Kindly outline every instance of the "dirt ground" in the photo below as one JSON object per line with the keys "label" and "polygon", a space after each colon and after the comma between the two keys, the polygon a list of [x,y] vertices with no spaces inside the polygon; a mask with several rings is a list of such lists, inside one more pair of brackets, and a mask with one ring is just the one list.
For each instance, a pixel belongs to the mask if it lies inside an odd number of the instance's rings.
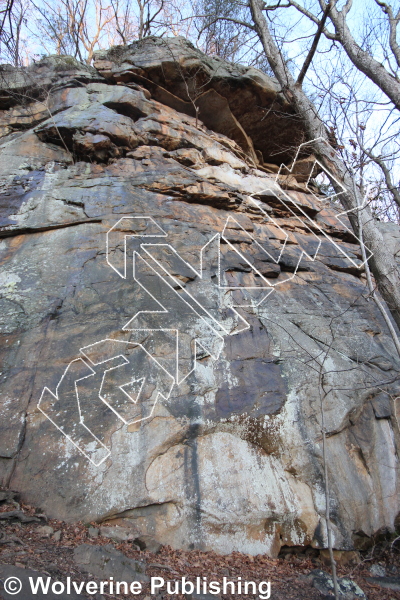
{"label": "dirt ground", "polygon": [[[54,520],[47,521],[43,515],[40,522],[24,523],[17,521],[0,521],[0,564],[9,564],[39,571],[63,582],[68,576],[77,582],[97,579],[81,572],[74,563],[73,548],[83,543],[98,545],[110,544],[129,557],[146,562],[148,576],[159,576],[172,582],[184,576],[193,582],[197,576],[207,576],[208,580],[221,581],[224,576],[232,580],[241,576],[242,581],[271,581],[271,597],[275,600],[320,600],[325,597],[312,586],[311,571],[321,568],[327,572],[331,571],[322,560],[317,551],[312,549],[296,551],[275,559],[263,555],[251,556],[236,552],[223,556],[210,552],[174,550],[166,545],[156,554],[139,550],[130,542],[116,543],[103,537],[91,538],[88,531],[90,524],[77,523],[73,525]],[[400,543],[392,544],[387,540],[360,554],[361,563],[338,567],[338,576],[349,577],[359,585],[369,600],[400,600],[400,593],[384,589],[368,582],[364,579],[371,576],[369,570],[373,564],[379,564],[387,569],[387,575],[400,575]],[[105,598],[151,598],[149,587],[144,587],[143,594],[134,596],[104,594]],[[39,532],[38,527],[49,524],[58,533],[59,540]],[[21,504],[20,508],[27,517],[37,515],[33,507]],[[18,509],[15,504],[0,504],[0,512],[13,511]],[[221,595],[223,599],[237,598],[237,595]],[[164,596],[181,600],[184,595]],[[258,598],[258,595],[240,596],[246,598]],[[102,600],[101,596],[97,595],[96,600]]]}

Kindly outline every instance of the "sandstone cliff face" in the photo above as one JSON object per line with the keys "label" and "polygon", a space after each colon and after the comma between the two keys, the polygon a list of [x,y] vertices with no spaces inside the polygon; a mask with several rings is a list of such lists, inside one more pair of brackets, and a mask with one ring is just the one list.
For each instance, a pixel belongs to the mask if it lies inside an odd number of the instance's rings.
{"label": "sandstone cliff face", "polygon": [[[1,176],[1,340],[0,481],[22,492],[23,499],[41,506],[49,516],[69,520],[105,520],[134,527],[176,547],[277,554],[282,545],[325,545],[321,400],[324,409],[335,548],[352,548],[382,528],[392,528],[399,509],[397,398],[400,392],[396,378],[400,365],[376,305],[367,301],[360,250],[335,202],[315,196],[306,184],[312,161],[304,150],[291,173],[274,175],[282,158],[289,163],[302,136],[291,110],[280,98],[275,81],[256,71],[209,60],[182,40],[152,40],[98,54],[94,70],[67,58],[49,57],[24,72],[2,67],[0,164]],[[193,106],[185,95],[185,81],[191,82],[200,111],[197,124]],[[398,244],[398,231],[387,239]]]}

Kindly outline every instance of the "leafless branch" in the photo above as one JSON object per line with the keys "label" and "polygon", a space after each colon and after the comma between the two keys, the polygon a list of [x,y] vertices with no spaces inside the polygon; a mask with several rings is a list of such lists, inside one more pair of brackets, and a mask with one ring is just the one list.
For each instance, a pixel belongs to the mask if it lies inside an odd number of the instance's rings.
{"label": "leafless branch", "polygon": [[297,87],[302,85],[302,84],[308,69],[312,62],[313,58],[318,46],[319,41],[323,31],[330,9],[330,3],[328,3],[324,11],[322,18],[320,22],[312,44],[308,54],[301,69],[296,82]]}

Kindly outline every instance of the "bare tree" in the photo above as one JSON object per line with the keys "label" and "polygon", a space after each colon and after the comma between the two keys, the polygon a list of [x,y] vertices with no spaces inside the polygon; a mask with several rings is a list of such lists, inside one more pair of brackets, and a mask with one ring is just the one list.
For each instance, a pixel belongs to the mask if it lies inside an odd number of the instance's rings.
{"label": "bare tree", "polygon": [[137,39],[142,39],[151,35],[157,35],[161,37],[166,33],[189,36],[194,16],[187,17],[187,10],[184,0],[111,0],[110,11],[112,18],[108,27],[109,40],[114,44],[121,44],[126,45]]}
{"label": "bare tree", "polygon": [[325,115],[327,125],[337,140],[336,148],[343,160],[355,174],[360,192],[364,194],[368,184],[373,208],[373,214],[381,219],[399,222],[400,212],[400,192],[399,183],[396,179],[397,167],[400,157],[400,145],[397,132],[400,122],[400,115],[390,102],[382,101],[382,96],[364,85],[363,78],[354,66],[343,60],[342,52],[335,58],[332,51],[328,69],[320,65],[312,73],[313,86],[321,99],[319,105],[319,113]]}
{"label": "bare tree", "polygon": [[108,27],[108,31],[109,39],[112,45],[119,45],[117,44],[127,45],[133,41],[137,36],[137,28],[136,16],[133,10],[133,3],[129,0],[110,0],[110,9],[113,18]]}
{"label": "bare tree", "polygon": [[163,35],[171,30],[175,35],[188,32],[187,19],[183,19],[184,0],[12,0],[15,2],[30,2],[33,8],[33,12],[29,27],[30,37],[36,40],[37,45],[49,54],[70,55],[82,62],[91,63],[94,51],[112,45],[126,45],[150,35]]}
{"label": "bare tree", "polygon": [[11,29],[12,27],[12,20],[11,22],[14,0],[3,0],[1,4],[0,13],[0,36],[3,36],[4,31],[7,26]]}
{"label": "bare tree", "polygon": [[254,33],[245,28],[238,28],[236,24],[232,19],[238,20],[241,16],[242,8],[236,0],[196,0],[195,9],[197,15],[196,22],[196,27],[201,48],[207,55],[216,55],[226,60],[235,62],[243,58],[244,50],[252,40],[256,37]]}
{"label": "bare tree", "polygon": [[110,14],[108,5],[102,0],[58,0],[50,2],[46,0],[42,0],[33,4],[39,16],[36,22],[38,32],[36,36],[40,35],[42,44],[55,47],[57,54],[70,54],[82,62],[91,63],[94,51],[101,46],[101,41],[105,34],[105,28],[112,18]]}
{"label": "bare tree", "polygon": [[22,36],[23,28],[26,23],[29,10],[29,4],[27,0],[6,0],[4,7],[0,11],[0,55],[15,66],[19,66],[23,64],[24,60],[24,41]]}
{"label": "bare tree", "polygon": [[[298,114],[302,121],[308,138],[312,143],[314,152],[328,172],[332,174],[331,183],[339,195],[342,203],[346,211],[357,211],[361,203],[358,194],[358,190],[353,184],[352,174],[331,145],[327,131],[313,103],[302,88],[302,82],[295,79],[287,66],[281,52],[272,35],[264,12],[265,8],[263,0],[249,0],[252,22],[245,25],[256,31],[271,67],[286,97],[295,107]],[[378,287],[399,327],[400,327],[400,278],[398,266],[395,259],[386,249],[382,234],[378,228],[369,210],[365,209],[360,215],[366,244],[373,254],[370,263]],[[354,229],[357,233],[359,228],[357,213],[351,212],[349,214]]]}
{"label": "bare tree", "polygon": [[115,32],[119,38],[119,43],[126,45],[130,43],[135,39],[142,39],[150,35],[153,31],[158,29],[159,25],[163,23],[163,14],[165,6],[165,0],[111,0],[110,12],[111,16],[109,31],[111,34]]}
{"label": "bare tree", "polygon": [[[381,311],[399,353],[400,347],[398,336],[392,324],[386,308],[376,294],[375,282],[400,328],[400,273],[394,256],[386,249],[382,234],[375,221],[369,207],[364,205],[360,187],[356,185],[353,169],[342,158],[337,140],[333,141],[319,113],[316,105],[309,96],[304,86],[305,77],[314,59],[321,36],[325,31],[325,23],[330,13],[330,5],[323,4],[324,14],[318,22],[318,27],[297,78],[289,67],[283,51],[283,44],[279,43],[272,23],[267,18],[268,13],[279,5],[268,6],[261,0],[248,0],[248,13],[244,10],[237,16],[221,16],[238,27],[244,27],[256,33],[269,64],[286,98],[295,108],[298,116],[301,120],[308,140],[312,146],[314,153],[329,175],[331,183],[350,218],[355,233],[360,237],[364,260],[367,260],[363,240],[374,256],[366,264],[369,292]],[[327,503],[328,539],[329,537],[329,488],[326,489]],[[329,542],[332,566],[334,576],[335,565],[333,557],[331,540]],[[327,486],[326,456],[324,454],[325,480]],[[370,275],[370,265],[375,279],[374,283]],[[335,596],[338,597],[338,590],[335,584]],[[321,410],[323,413],[323,399],[321,399]],[[362,154],[367,154],[361,149]]]}
{"label": "bare tree", "polygon": [[[152,26],[163,9],[164,4],[164,0],[160,0],[156,3],[151,0],[137,0],[139,11],[139,18],[138,39],[142,39],[147,36],[150,35]],[[151,11],[153,7],[153,13]]]}
{"label": "bare tree", "polygon": [[[400,110],[400,80],[398,76],[398,70],[400,66],[400,49],[396,39],[397,27],[400,21],[400,8],[395,11],[391,5],[380,0],[374,0],[386,17],[386,25],[388,29],[388,42],[395,64],[395,75],[391,71],[390,60],[383,64],[379,58],[374,56],[370,46],[369,50],[358,43],[349,26],[347,18],[353,4],[352,0],[347,0],[340,11],[337,7],[337,0],[333,0],[328,4],[323,0],[318,0],[319,7],[325,13],[329,5],[329,18],[334,28],[334,32],[327,29],[321,19],[296,0],[287,0],[287,5],[292,6],[319,26],[322,22],[322,31],[328,39],[339,42],[343,48],[351,62],[386,94],[398,110]],[[380,29],[379,35],[383,38],[384,32]]]}

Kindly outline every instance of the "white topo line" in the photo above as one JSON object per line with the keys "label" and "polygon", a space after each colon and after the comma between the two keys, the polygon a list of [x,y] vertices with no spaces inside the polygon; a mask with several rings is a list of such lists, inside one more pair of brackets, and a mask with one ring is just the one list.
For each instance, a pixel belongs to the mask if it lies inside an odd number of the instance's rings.
{"label": "white topo line", "polygon": [[[292,280],[296,275],[302,258],[306,257],[313,262],[317,259],[323,238],[330,242],[352,265],[360,269],[364,266],[364,262],[357,262],[324,231],[318,223],[308,215],[296,200],[282,189],[278,179],[285,173],[292,173],[302,148],[318,140],[300,144],[290,169],[282,164],[276,177],[275,190],[270,186],[259,192],[247,196],[269,222],[284,235],[278,257],[274,258],[234,217],[228,217],[221,233],[216,234],[200,249],[198,269],[183,259],[170,244],[145,242],[138,245],[140,249],[162,272],[157,271],[135,251],[133,258],[138,257],[167,285],[171,293],[175,293],[205,324],[221,342],[215,353],[203,346],[198,339],[194,339],[194,354],[195,358],[197,345],[214,359],[218,359],[223,347],[224,336],[235,335],[249,328],[249,322],[235,309],[249,307],[256,309],[282,283]],[[137,315],[147,313],[165,315],[169,310],[137,279],[133,263],[133,278],[159,306],[160,310],[138,311],[124,326],[122,330],[136,332],[169,332],[176,336],[176,365],[173,374],[167,370],[140,344],[106,338],[80,349],[82,357],[69,362],[53,394],[49,388],[44,387],[37,406],[42,413],[93,465],[100,466],[112,453],[85,423],[79,396],[78,383],[95,376],[97,372],[91,367],[101,365],[121,357],[122,364],[104,370],[98,395],[99,401],[103,403],[126,425],[132,422],[122,416],[110,403],[102,391],[107,374],[130,363],[122,353],[94,363],[87,355],[88,349],[104,342],[120,343],[140,347],[165,375],[164,391],[157,394],[149,415],[133,419],[133,424],[151,418],[159,396],[168,400],[174,385],[180,385],[197,366],[194,358],[194,368],[182,379],[179,375],[179,328],[128,328]],[[214,241],[218,247],[218,270],[216,286],[222,291],[266,291],[256,302],[229,305],[243,328],[232,331],[222,322],[218,321],[198,299],[188,291],[178,278],[173,276],[163,264],[150,251],[155,248],[167,248],[202,280],[204,253]],[[264,193],[275,196],[302,224],[315,239],[316,246],[311,254],[298,242],[301,251],[292,274],[272,284],[230,240],[227,231],[232,224],[260,251],[266,254],[271,262],[279,264],[289,241],[289,234],[263,209],[261,201],[256,198]],[[120,218],[106,233],[106,262],[123,279],[127,279],[127,238],[166,238],[169,234],[150,216],[131,216]],[[71,429],[75,430],[81,426],[92,438],[97,448],[90,454],[61,426],[46,411],[43,406],[45,396],[49,394],[54,401],[61,401],[60,390],[75,362],[79,364],[90,373],[73,381],[73,388],[76,399],[78,420]],[[262,284],[258,286],[232,286],[224,284],[221,265],[221,240],[248,265]],[[132,403],[138,403],[148,374],[134,374],[130,380],[118,386]],[[323,199],[330,200],[345,192],[344,186],[315,159],[307,181],[307,189],[316,201],[321,201],[308,186],[316,164],[343,190]],[[118,247],[121,233],[123,237],[123,272],[111,261],[111,252]],[[367,193],[363,205],[337,214],[335,218],[360,243],[354,234],[340,218],[355,210],[360,210],[367,204]],[[141,381],[135,401],[124,388]],[[176,289],[177,285],[186,295],[186,301]],[[368,261],[374,254],[366,247]]]}

